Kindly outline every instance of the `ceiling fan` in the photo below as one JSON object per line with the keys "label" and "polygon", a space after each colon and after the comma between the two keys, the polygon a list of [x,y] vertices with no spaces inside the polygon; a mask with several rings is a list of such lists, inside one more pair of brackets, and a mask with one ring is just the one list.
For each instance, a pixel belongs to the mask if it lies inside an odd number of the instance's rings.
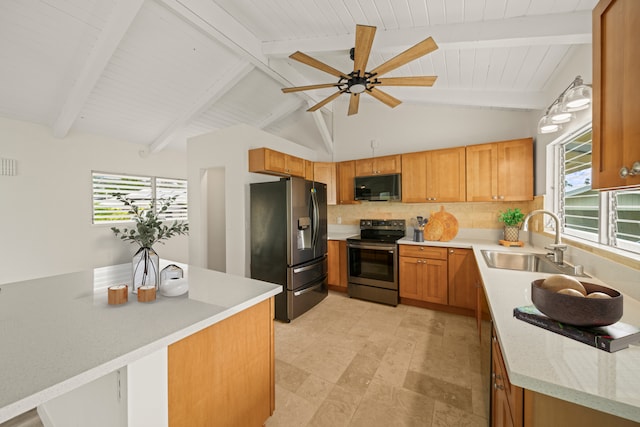
{"label": "ceiling fan", "polygon": [[283,88],[282,92],[287,93],[332,87],[336,87],[338,91],[311,107],[306,111],[315,111],[337,98],[341,94],[346,93],[350,95],[348,115],[357,114],[359,105],[359,94],[367,93],[392,108],[400,104],[400,100],[379,89],[380,86],[432,86],[436,80],[436,76],[393,77],[381,78],[380,76],[438,49],[438,47],[433,39],[429,37],[380,65],[370,71],[366,71],[366,68],[374,38],[376,27],[363,25],[356,25],[355,47],[351,49],[351,58],[354,62],[353,72],[344,73],[318,60],[298,51],[288,57],[339,78],[338,82],[295,87]]}

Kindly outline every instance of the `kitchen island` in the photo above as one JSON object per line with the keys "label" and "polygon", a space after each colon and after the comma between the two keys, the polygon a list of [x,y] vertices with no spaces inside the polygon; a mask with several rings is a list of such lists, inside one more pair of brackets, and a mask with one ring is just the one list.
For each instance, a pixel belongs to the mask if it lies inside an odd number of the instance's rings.
{"label": "kitchen island", "polygon": [[[272,297],[281,291],[281,286],[191,266],[185,269],[190,288],[189,294],[177,297],[158,296],[157,300],[149,303],[139,303],[134,294],[130,294],[128,303],[117,306],[107,305],[107,288],[112,285],[129,282],[131,264],[122,265],[0,285],[0,422],[39,406],[153,355],[163,353],[169,372],[158,372],[158,377],[168,379],[169,385],[175,384],[175,375],[193,375],[178,387],[194,386],[187,381],[205,381],[199,368],[188,360],[175,360],[194,353],[183,345],[215,345],[215,361],[242,346],[258,352],[264,363],[255,367],[270,379],[266,385],[267,413],[257,426],[264,422],[273,410],[273,326]],[[189,393],[183,390],[175,394],[168,389],[169,410],[150,402],[155,411],[171,412],[171,406],[189,405]],[[130,396],[135,390],[129,389],[127,415],[122,425],[139,425],[132,421],[131,411],[144,411],[143,406],[132,407],[136,400],[143,401],[139,396]],[[245,327],[249,334],[236,342],[224,342],[237,326],[239,335]],[[196,370],[171,370],[178,365]],[[118,401],[121,397],[120,380],[118,375]],[[203,351],[214,351],[209,347],[201,347]],[[143,413],[136,418],[145,419]]]}
{"label": "kitchen island", "polygon": [[[529,246],[522,248],[506,248],[486,239],[458,237],[448,242],[413,242],[407,238],[399,240],[398,244],[472,249],[476,258],[484,290],[491,314],[496,337],[503,357],[509,381],[540,401],[550,396],[552,401],[574,404],[569,410],[580,411],[589,416],[589,408],[595,409],[592,416],[600,412],[636,422],[640,421],[640,345],[632,345],[628,348],[614,353],[608,353],[513,318],[513,308],[531,304],[531,281],[546,277],[547,273],[528,272],[491,268],[487,266],[481,251],[485,249],[514,252],[532,252],[545,253],[542,249]],[[637,293],[640,282],[635,275],[628,280],[624,280],[616,285],[606,283],[596,278],[581,278],[580,280],[616,288],[624,295],[624,313],[621,321],[640,327],[640,302],[628,293]],[[585,266],[585,273],[592,274],[595,266],[589,264]],[[543,425],[530,418],[523,425]],[[533,405],[528,409],[532,414],[535,410]],[[580,259],[576,258],[574,262],[579,263]]]}

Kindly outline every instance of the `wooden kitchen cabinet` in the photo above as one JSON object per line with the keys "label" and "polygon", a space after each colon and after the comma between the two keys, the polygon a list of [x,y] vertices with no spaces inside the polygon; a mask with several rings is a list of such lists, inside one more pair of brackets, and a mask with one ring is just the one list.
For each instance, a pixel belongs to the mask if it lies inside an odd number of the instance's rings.
{"label": "wooden kitchen cabinet", "polygon": [[328,281],[329,289],[347,293],[347,286],[348,282],[347,275],[347,246],[346,241],[330,240],[327,242],[328,248]]}
{"label": "wooden kitchen cabinet", "polygon": [[533,143],[532,138],[521,139],[469,146],[466,147],[466,201],[514,201],[533,200]]}
{"label": "wooden kitchen cabinet", "polygon": [[446,305],[448,300],[447,269],[447,248],[441,248],[425,246],[399,245],[399,293],[401,298]]}
{"label": "wooden kitchen cabinet", "polygon": [[326,183],[327,187],[327,205],[337,205],[337,176],[336,163],[330,162],[315,162],[313,165],[314,175],[313,179],[318,182]]}
{"label": "wooden kitchen cabinet", "polygon": [[402,169],[401,164],[401,155],[395,155],[355,160],[355,176],[368,176],[380,174],[390,174],[401,173]]}
{"label": "wooden kitchen cabinet", "polygon": [[305,175],[305,179],[313,181],[315,178],[314,162],[305,159],[304,161]]}
{"label": "wooden kitchen cabinet", "polygon": [[480,278],[474,254],[472,249],[449,248],[448,251],[448,305],[473,310],[475,313],[477,300],[477,287],[479,286]]}
{"label": "wooden kitchen cabinet", "polygon": [[492,346],[491,397],[491,413],[492,427],[523,427],[524,402],[523,397],[523,389],[511,384],[508,377],[499,343],[494,332],[492,336]]}
{"label": "wooden kitchen cabinet", "polygon": [[175,343],[168,346],[168,388],[169,422],[170,427],[227,426],[263,426],[275,409],[275,398],[273,308],[273,297],[232,316]]}
{"label": "wooden kitchen cabinet", "polygon": [[601,0],[593,10],[593,87],[592,158],[593,170],[592,188],[597,189],[608,189],[640,186],[640,170],[636,175],[621,176],[622,169],[631,170],[635,162],[640,169],[640,105],[640,88],[637,77],[640,68],[640,3],[636,0]]}
{"label": "wooden kitchen cabinet", "polygon": [[336,164],[338,180],[337,178],[338,187],[337,185],[338,204],[355,204],[360,202],[355,200],[354,188],[355,168],[356,161],[344,161]]}
{"label": "wooden kitchen cabinet", "polygon": [[293,156],[266,148],[249,149],[249,172],[254,172],[282,176],[295,176],[305,178],[305,160],[301,158]]}
{"label": "wooden kitchen cabinet", "polygon": [[464,146],[455,148],[411,153],[402,155],[402,201],[407,203],[442,202],[466,201],[466,151]]}

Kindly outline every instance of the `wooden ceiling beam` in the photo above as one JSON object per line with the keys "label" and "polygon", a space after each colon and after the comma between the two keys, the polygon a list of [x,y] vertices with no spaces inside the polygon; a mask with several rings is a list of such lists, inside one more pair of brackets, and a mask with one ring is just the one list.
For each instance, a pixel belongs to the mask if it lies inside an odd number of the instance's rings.
{"label": "wooden ceiling beam", "polygon": [[[496,20],[440,25],[435,26],[397,30],[379,30],[376,35],[372,51],[379,53],[398,53],[429,36],[433,37],[440,49],[473,49],[484,48],[567,44],[590,44],[592,39],[591,11],[581,11],[577,12],[527,16]],[[312,56],[320,53],[348,51],[353,45],[355,35],[352,33],[339,36],[292,40],[272,41],[262,43],[262,54],[269,57],[283,58],[298,50]]]}
{"label": "wooden ceiling beam", "polygon": [[69,92],[57,117],[52,126],[53,135],[60,138],[65,137],[81,111],[96,84],[119,44],[125,35],[145,0],[119,0],[116,4],[110,18],[101,32],[88,58],[76,76],[74,84]]}

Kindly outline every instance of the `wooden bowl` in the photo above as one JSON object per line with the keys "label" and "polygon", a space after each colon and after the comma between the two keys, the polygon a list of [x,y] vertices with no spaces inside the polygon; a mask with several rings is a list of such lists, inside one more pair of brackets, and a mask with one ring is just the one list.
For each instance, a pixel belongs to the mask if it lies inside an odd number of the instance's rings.
{"label": "wooden bowl", "polygon": [[539,279],[532,282],[531,293],[532,300],[537,309],[549,317],[560,322],[578,326],[603,326],[615,323],[623,316],[623,296],[616,290],[596,284],[581,282],[588,294],[596,291],[608,294],[611,299],[585,298],[562,294],[542,288],[541,284],[546,279]]}

